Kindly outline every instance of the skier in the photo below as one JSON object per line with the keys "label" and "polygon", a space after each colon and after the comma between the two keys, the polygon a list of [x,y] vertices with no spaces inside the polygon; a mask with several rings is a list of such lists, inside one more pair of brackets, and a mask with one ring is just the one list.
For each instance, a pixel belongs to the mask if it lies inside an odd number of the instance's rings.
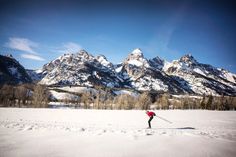
{"label": "skier", "polygon": [[156,117],[156,114],[154,112],[150,111],[146,111],[146,114],[150,117],[148,121],[149,127],[147,128],[151,128],[151,120],[152,120],[155,115]]}

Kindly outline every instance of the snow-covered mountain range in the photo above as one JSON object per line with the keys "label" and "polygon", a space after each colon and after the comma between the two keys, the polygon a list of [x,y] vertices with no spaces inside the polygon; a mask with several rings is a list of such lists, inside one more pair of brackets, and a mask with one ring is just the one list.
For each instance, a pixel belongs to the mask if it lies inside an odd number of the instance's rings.
{"label": "snow-covered mountain range", "polygon": [[99,56],[95,57],[90,54],[84,50],[82,50],[78,53],[74,54],[65,54],[43,66],[41,74],[45,75],[39,83],[49,85],[55,85],[53,84],[62,85],[76,85],[87,86],[91,87],[96,85],[112,87],[123,87],[123,83],[125,83],[123,79],[119,77],[115,71],[113,64],[108,61],[105,56]]}
{"label": "snow-covered mountain range", "polygon": [[130,88],[141,91],[149,91],[168,92],[176,94],[205,94],[222,95],[220,94],[229,95],[236,95],[236,75],[226,70],[214,67],[210,65],[199,63],[193,56],[189,54],[182,57],[178,60],[168,62],[158,57],[158,56],[152,59],[145,58],[141,50],[142,49],[134,49],[121,64],[114,64],[108,61],[104,55],[94,56],[83,50],[77,53],[71,53],[65,54],[46,64],[39,70],[35,71],[31,70],[27,70],[28,74],[31,76],[32,80],[37,81],[41,84],[50,85],[75,85],[91,87],[97,86],[101,86],[115,88]]}
{"label": "snow-covered mountain range", "polygon": [[39,83],[49,85],[59,84],[62,85],[73,85],[88,86],[92,87],[96,85],[109,87],[128,88],[133,88],[137,90],[146,90],[161,91],[179,94],[189,93],[192,94],[217,94],[236,95],[236,75],[225,70],[214,67],[210,65],[200,63],[191,55],[186,55],[177,60],[170,62],[168,62],[157,57],[150,59],[145,58],[141,50],[139,49],[134,49],[122,63],[115,65],[108,61],[105,56],[101,55],[95,57],[84,50],[82,50],[75,54],[65,54],[43,66],[41,73],[43,76]]}
{"label": "snow-covered mountain range", "polygon": [[194,93],[202,94],[206,93],[217,94],[229,94],[227,95],[234,94],[235,96],[236,86],[236,75],[225,70],[224,69],[216,68],[210,65],[200,63],[190,54],[189,54],[182,57],[178,60],[168,63],[166,62],[163,68],[163,72],[164,71],[169,75],[175,77],[180,83],[182,79],[183,80],[187,82],[187,86],[192,89]]}

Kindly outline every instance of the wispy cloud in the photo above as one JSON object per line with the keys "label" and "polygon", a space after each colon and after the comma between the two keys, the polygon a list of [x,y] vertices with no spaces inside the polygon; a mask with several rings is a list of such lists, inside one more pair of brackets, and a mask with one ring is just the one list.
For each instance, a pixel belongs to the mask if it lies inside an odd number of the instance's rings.
{"label": "wispy cloud", "polygon": [[6,44],[5,42],[5,47],[7,47],[14,50],[18,50],[24,52],[24,53],[20,55],[22,58],[34,60],[39,61],[45,61],[45,59],[39,56],[39,55],[35,50],[36,47],[37,49],[39,44],[30,40],[26,38],[12,37],[10,37],[8,42]]}
{"label": "wispy cloud", "polygon": [[33,54],[21,54],[21,57],[24,58],[34,60],[41,61],[45,61],[45,59],[37,55]]}
{"label": "wispy cloud", "polygon": [[55,50],[59,52],[62,53],[73,53],[77,52],[82,49],[81,45],[78,44],[73,42],[69,42],[65,43],[63,43],[63,45]]}
{"label": "wispy cloud", "polygon": [[37,54],[37,52],[33,49],[37,47],[38,47],[38,43],[32,41],[28,39],[24,38],[11,37],[10,39],[9,37],[9,42],[6,43],[5,46],[10,48],[13,49],[22,51],[33,54]]}

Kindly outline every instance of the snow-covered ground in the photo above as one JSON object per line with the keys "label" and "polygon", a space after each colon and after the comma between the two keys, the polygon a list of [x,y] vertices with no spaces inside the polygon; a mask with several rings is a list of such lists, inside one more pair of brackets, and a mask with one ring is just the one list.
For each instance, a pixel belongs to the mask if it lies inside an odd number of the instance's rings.
{"label": "snow-covered ground", "polygon": [[79,99],[79,96],[76,96],[76,95],[64,92],[59,92],[52,90],[49,91],[52,97],[52,99],[61,100],[75,100],[75,101]]}
{"label": "snow-covered ground", "polygon": [[236,157],[236,111],[223,111],[181,110],[155,111],[157,115],[161,116],[173,122],[172,125],[155,117],[152,122],[153,129],[146,129],[148,118],[143,111],[132,110],[127,111],[107,110],[87,110],[65,109],[30,109],[8,108],[0,108],[0,157],[35,157],[40,156],[49,157],[69,157],[73,156],[86,157],[144,157],[142,156],[154,157],[158,156],[173,157]]}

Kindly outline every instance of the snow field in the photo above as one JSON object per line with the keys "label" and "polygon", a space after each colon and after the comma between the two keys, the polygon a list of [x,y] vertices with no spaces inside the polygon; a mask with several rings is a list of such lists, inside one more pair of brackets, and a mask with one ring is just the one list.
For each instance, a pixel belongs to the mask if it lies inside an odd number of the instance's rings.
{"label": "snow field", "polygon": [[146,129],[148,118],[145,114],[145,111],[133,110],[126,111],[124,110],[87,110],[65,109],[38,109],[0,108],[0,156],[6,157],[17,156],[64,156],[117,156],[154,156],[173,156],[177,157],[190,156],[196,157],[203,156],[235,157],[236,153],[236,112],[232,111],[223,112],[217,111],[187,110],[181,110],[155,111],[157,115],[161,116],[173,122],[172,125],[155,117],[152,121],[152,125],[153,129]]}

